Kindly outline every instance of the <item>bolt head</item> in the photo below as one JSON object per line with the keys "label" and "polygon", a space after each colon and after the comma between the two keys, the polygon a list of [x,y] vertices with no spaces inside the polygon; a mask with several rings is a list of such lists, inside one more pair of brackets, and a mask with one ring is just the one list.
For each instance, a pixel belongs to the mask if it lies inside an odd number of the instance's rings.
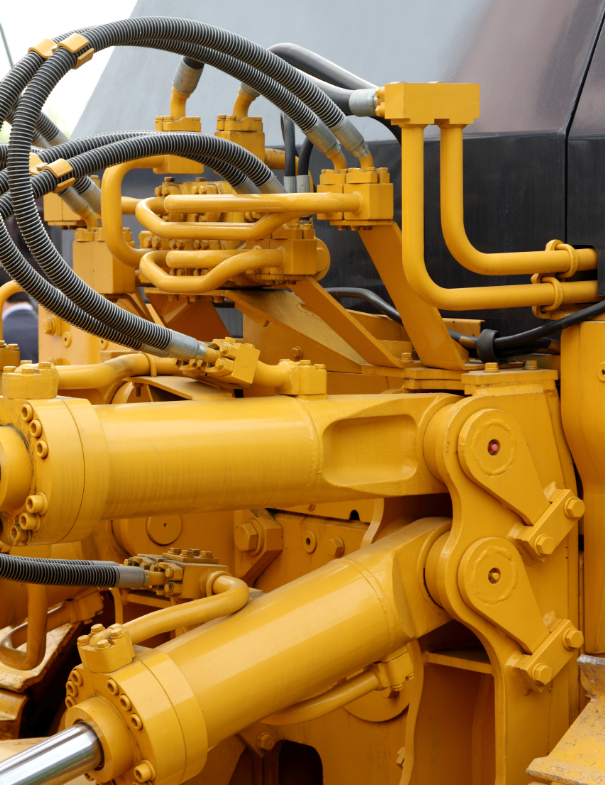
{"label": "bolt head", "polygon": [[584,642],[584,638],[583,634],[580,630],[574,629],[568,629],[564,635],[563,639],[563,643],[565,647],[569,650],[575,650],[580,648]]}
{"label": "bolt head", "polygon": [[105,639],[102,640],[97,643],[96,649],[101,651],[105,650],[109,648],[111,644],[110,644],[109,640]]}
{"label": "bolt head", "polygon": [[334,538],[327,541],[327,547],[328,555],[334,558],[340,558],[344,554],[345,548],[344,541],[340,538]]}
{"label": "bolt head", "polygon": [[580,499],[576,497],[572,497],[566,502],[565,509],[565,513],[568,518],[577,520],[583,516],[585,512],[585,503]]}
{"label": "bolt head", "polygon": [[484,370],[484,372],[489,373],[495,373],[499,372],[499,364],[496,362],[487,362],[489,363],[485,363]]}
{"label": "bolt head", "polygon": [[536,540],[535,545],[535,549],[538,554],[542,556],[546,556],[550,555],[554,552],[555,548],[555,541],[553,537],[546,535],[540,535]]}
{"label": "bolt head", "polygon": [[275,745],[275,737],[271,734],[267,732],[262,732],[259,736],[257,740],[257,745],[260,749],[268,751],[272,749]]}
{"label": "bolt head", "polygon": [[544,663],[537,663],[532,672],[532,677],[535,683],[539,686],[545,686],[553,679],[553,673],[551,668]]}
{"label": "bolt head", "polygon": [[104,630],[104,626],[101,624],[96,624],[91,627],[91,635],[95,635]]}
{"label": "bolt head", "polygon": [[119,639],[124,635],[124,631],[121,625],[115,624],[110,627],[110,637],[113,639]]}
{"label": "bolt head", "polygon": [[258,547],[258,534],[252,523],[245,523],[238,525],[235,529],[234,536],[235,544],[239,551],[243,553],[253,551]]}

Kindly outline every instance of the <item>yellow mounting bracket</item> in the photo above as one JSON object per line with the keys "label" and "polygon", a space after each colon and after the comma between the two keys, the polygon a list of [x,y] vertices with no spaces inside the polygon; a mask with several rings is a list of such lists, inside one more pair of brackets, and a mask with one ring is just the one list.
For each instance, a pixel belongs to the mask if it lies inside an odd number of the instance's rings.
{"label": "yellow mounting bracket", "polygon": [[[56,178],[59,179],[74,171],[70,163],[63,159],[60,158],[51,163],[46,163],[42,162],[36,166],[39,172],[46,170],[51,171]],[[65,181],[58,184],[54,192],[57,193],[61,193],[74,184],[75,178],[72,177]]]}
{"label": "yellow mounting bracket", "polygon": [[[88,40],[80,34],[75,33],[57,44],[57,48],[65,48],[72,53],[76,54],[91,43]],[[82,65],[92,59],[95,50],[91,46],[91,48],[82,53],[77,59],[74,69],[78,69]]]}
{"label": "yellow mounting bracket", "polygon": [[44,39],[36,45],[29,48],[28,51],[33,51],[37,53],[41,58],[48,59],[57,49],[57,44],[54,40],[50,39]]}
{"label": "yellow mounting bracket", "polygon": [[480,117],[478,84],[429,83],[408,83],[402,82],[388,84],[378,89],[376,93],[378,100],[376,114],[389,120],[396,125],[423,125],[437,124],[466,125],[471,124]]}

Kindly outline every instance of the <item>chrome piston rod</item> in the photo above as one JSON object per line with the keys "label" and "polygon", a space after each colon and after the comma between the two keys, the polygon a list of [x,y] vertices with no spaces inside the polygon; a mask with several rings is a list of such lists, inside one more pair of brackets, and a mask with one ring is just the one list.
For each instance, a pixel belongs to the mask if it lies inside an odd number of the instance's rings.
{"label": "chrome piston rod", "polygon": [[81,722],[70,728],[0,763],[0,785],[62,785],[100,766],[103,761],[102,747],[97,736],[89,726]]}

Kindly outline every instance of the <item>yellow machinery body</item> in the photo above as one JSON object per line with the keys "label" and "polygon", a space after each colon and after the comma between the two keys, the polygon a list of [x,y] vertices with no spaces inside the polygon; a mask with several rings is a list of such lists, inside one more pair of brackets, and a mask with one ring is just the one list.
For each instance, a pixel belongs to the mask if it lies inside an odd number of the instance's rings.
{"label": "yellow machinery body", "polygon": [[[9,740],[21,736],[24,705],[57,674],[52,663],[68,663],[67,696],[49,729],[60,730],[83,723],[95,731],[103,759],[87,777],[111,785],[302,785],[323,782],[327,785],[515,785],[601,782],[605,774],[603,701],[605,638],[604,432],[605,428],[605,324],[602,315],[564,329],[559,352],[534,347],[494,362],[473,354],[482,323],[471,319],[443,319],[438,311],[531,306],[545,319],[561,317],[598,300],[595,251],[551,241],[543,252],[483,254],[472,247],[463,229],[462,129],[480,115],[478,85],[395,83],[376,90],[376,112],[402,131],[402,221],[395,223],[390,175],[366,157],[347,169],[337,154],[310,192],[238,193],[228,182],[200,178],[201,163],[173,153],[142,157],[109,167],[101,178],[101,211],[95,215],[71,211],[56,192],[44,196],[47,221],[75,230],[74,271],[97,292],[133,315],[203,341],[205,358],[163,357],[91,335],[40,307],[40,363],[16,362],[14,347],[0,347],[0,510],[2,554],[123,564],[146,572],[141,588],[49,586],[1,580],[0,699],[0,733]],[[533,274],[532,283],[447,290],[431,280],[424,259],[424,128],[435,123],[441,129],[442,232],[457,261],[482,275]],[[322,286],[331,250],[314,235],[320,220],[358,233],[403,321],[346,308]],[[246,116],[253,97],[241,91],[232,116],[219,116],[217,137],[243,147],[274,170],[284,167],[283,153],[265,148],[261,119]],[[120,196],[123,177],[134,167],[168,175],[155,192],[134,200]],[[174,89],[170,115],[157,120],[158,133],[199,132],[199,121],[185,116],[186,94]],[[243,338],[231,338],[219,315],[227,303],[243,312]],[[134,213],[143,226],[138,248],[122,222]]]}

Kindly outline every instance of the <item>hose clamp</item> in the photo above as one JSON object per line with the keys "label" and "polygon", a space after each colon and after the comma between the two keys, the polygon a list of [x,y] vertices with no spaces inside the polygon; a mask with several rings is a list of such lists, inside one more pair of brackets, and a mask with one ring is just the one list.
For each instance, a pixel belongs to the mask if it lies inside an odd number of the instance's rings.
{"label": "hose clamp", "polygon": [[44,59],[47,59],[51,57],[57,49],[57,44],[54,40],[50,39],[44,39],[36,45],[29,48],[27,52],[33,51],[37,53],[37,54]]}
{"label": "hose clamp", "polygon": [[[69,162],[64,159],[60,158],[50,163],[42,162],[36,166],[38,172],[48,170],[54,175],[57,180],[73,172],[73,168]],[[68,178],[69,179],[57,184],[54,193],[61,193],[71,186],[75,183],[75,177]]]}
{"label": "hose clamp", "polygon": [[76,63],[72,68],[77,69],[82,65],[92,59],[95,50],[90,46],[90,42],[83,36],[77,33],[74,33],[62,41],[57,44],[57,48],[64,48],[73,54],[76,54],[86,47],[91,47],[77,57]]}
{"label": "hose clamp", "polygon": [[564,243],[558,243],[556,246],[556,250],[564,250],[568,253],[570,262],[568,270],[558,274],[559,279],[566,279],[572,277],[577,271],[579,267],[579,255],[576,249],[571,245]]}
{"label": "hose clamp", "polygon": [[542,314],[558,310],[563,303],[564,295],[563,285],[559,279],[553,276],[542,276],[542,274],[534,274],[531,279],[532,284],[549,283],[553,286],[554,294],[554,299],[552,303],[548,305],[539,306],[535,306],[533,310],[535,315],[539,317]]}

